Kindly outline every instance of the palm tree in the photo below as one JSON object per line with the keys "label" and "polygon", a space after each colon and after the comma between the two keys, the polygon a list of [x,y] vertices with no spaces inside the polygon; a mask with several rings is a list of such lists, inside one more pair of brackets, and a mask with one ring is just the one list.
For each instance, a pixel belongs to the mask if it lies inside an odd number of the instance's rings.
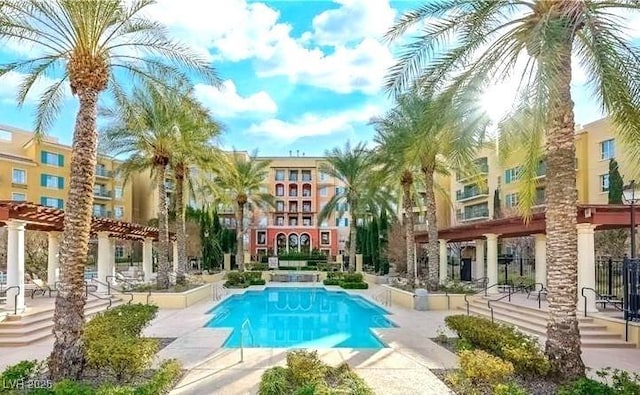
{"label": "palm tree", "polygon": [[[200,142],[204,141],[198,134],[207,135],[216,131],[216,127],[207,114],[185,88],[166,89],[154,83],[134,87],[131,94],[118,97],[116,104],[111,107],[102,109],[101,113],[108,120],[108,124],[102,132],[101,136],[105,149],[115,154],[128,156],[118,169],[126,179],[135,174],[150,170],[157,187],[158,197],[158,221],[159,233],[157,287],[166,290],[170,285],[169,274],[171,270],[168,259],[169,244],[168,231],[168,210],[166,184],[167,170],[176,154],[178,162],[184,158],[181,151],[186,148],[196,150],[196,144],[182,141],[185,136],[189,136]],[[203,146],[201,156],[210,151]],[[180,145],[195,144],[186,147]],[[181,210],[183,205],[178,203]]]}
{"label": "palm tree", "polygon": [[45,89],[36,107],[35,133],[40,136],[49,129],[62,108],[65,84],[69,84],[73,95],[78,97],[79,105],[73,138],[69,190],[65,213],[63,238],[60,249],[61,283],[57,297],[53,331],[55,342],[49,365],[51,378],[56,379],[77,377],[81,374],[83,353],[80,341],[82,333],[85,300],[83,292],[84,270],[87,254],[91,223],[97,149],[96,119],[98,99],[101,92],[108,90],[116,94],[122,91],[119,79],[127,74],[137,80],[152,78],[149,69],[163,70],[167,80],[189,81],[189,75],[197,74],[204,77],[208,83],[219,83],[214,70],[196,53],[170,39],[161,25],[144,17],[142,13],[153,2],[149,0],[74,1],[68,0],[16,0],[2,2],[0,9],[0,41],[31,45],[38,57],[4,64],[0,68],[0,77],[10,72],[23,73],[24,77],[16,100],[22,105],[36,83],[43,81],[45,76],[55,78],[53,83]]}
{"label": "palm tree", "polygon": [[324,173],[339,180],[344,186],[342,191],[333,195],[319,214],[317,221],[321,222],[330,217],[332,213],[337,212],[339,217],[343,216],[346,210],[344,206],[348,206],[349,216],[349,228],[350,232],[349,243],[350,271],[355,268],[357,224],[358,218],[363,218],[366,213],[378,212],[380,207],[387,209],[391,198],[389,192],[378,185],[374,185],[373,178],[374,161],[371,151],[367,150],[364,144],[360,143],[353,148],[348,141],[342,149],[336,147],[326,153],[327,162],[320,165],[319,170]]}
{"label": "palm tree", "polygon": [[418,197],[414,182],[419,175],[419,169],[407,156],[409,145],[412,140],[412,135],[415,131],[400,118],[399,107],[389,111],[384,117],[372,119],[372,123],[376,128],[377,133],[374,140],[378,145],[375,155],[375,162],[381,166],[381,173],[385,176],[382,185],[399,186],[402,201],[401,205],[403,214],[402,224],[405,232],[407,278],[417,285],[418,280],[415,252],[414,219],[413,209]]}
{"label": "palm tree", "polygon": [[178,262],[176,272],[176,284],[183,284],[185,280],[184,274],[186,270],[187,257],[186,248],[186,235],[185,222],[186,213],[184,201],[185,195],[194,196],[194,186],[192,182],[191,168],[200,169],[210,167],[218,167],[227,157],[213,145],[215,138],[219,135],[220,127],[211,117],[207,110],[198,103],[193,101],[187,101],[181,109],[187,117],[180,117],[185,123],[174,129],[176,144],[169,161],[169,167],[173,175],[175,182],[176,239],[178,255]]}
{"label": "palm tree", "polygon": [[404,14],[386,36],[391,40],[397,39],[416,23],[427,20],[417,41],[408,43],[397,64],[391,68],[386,86],[397,94],[416,84],[425,91],[451,90],[462,94],[466,88],[503,80],[515,74],[520,78],[520,86],[526,105],[531,107],[535,128],[544,131],[547,169],[547,185],[546,189],[547,273],[549,312],[547,331],[546,353],[551,363],[551,372],[560,379],[572,379],[584,376],[585,370],[581,357],[580,338],[576,313],[577,291],[577,205],[574,134],[575,126],[571,91],[572,55],[576,56],[589,78],[588,84],[594,97],[610,115],[630,155],[634,157],[640,154],[640,110],[636,94],[640,89],[640,77],[636,71],[640,65],[640,51],[630,43],[625,31],[624,15],[640,9],[640,2],[620,0],[606,1],[590,0],[483,1],[479,0],[451,1],[431,2]]}
{"label": "palm tree", "polygon": [[[450,171],[463,169],[468,173],[475,167],[473,161],[478,145],[482,140],[486,123],[486,118],[474,108],[471,95],[463,101],[459,101],[455,106],[451,106],[452,98],[448,95],[429,97],[412,92],[399,97],[395,107],[387,116],[383,126],[400,134],[401,142],[393,149],[399,149],[404,163],[411,167],[419,169],[423,179],[425,212],[427,224],[428,241],[427,245],[428,267],[428,287],[434,291],[439,285],[439,257],[436,192],[439,188],[435,182],[435,174],[449,175]],[[408,173],[404,174],[406,183],[410,178]]]}
{"label": "palm tree", "polygon": [[223,203],[229,203],[233,204],[236,220],[236,231],[237,243],[236,262],[240,271],[244,270],[244,219],[245,209],[260,208],[264,209],[274,205],[274,197],[268,193],[261,192],[261,188],[269,173],[270,161],[257,159],[257,151],[248,157],[242,153],[234,151],[231,155],[230,166],[219,173],[215,181],[216,185],[210,185],[210,191],[217,191],[219,201]]}

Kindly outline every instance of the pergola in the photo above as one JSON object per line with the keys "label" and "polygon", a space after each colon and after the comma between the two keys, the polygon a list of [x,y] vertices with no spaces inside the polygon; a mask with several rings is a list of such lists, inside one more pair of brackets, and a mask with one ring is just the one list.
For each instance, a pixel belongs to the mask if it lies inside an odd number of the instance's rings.
{"label": "pergola", "polygon": [[[64,227],[64,211],[62,210],[28,202],[0,200],[0,226],[8,227],[7,254],[7,287],[17,286],[20,290],[16,306],[17,310],[23,310],[25,306],[24,297],[24,277],[25,271],[24,234],[25,230],[43,231],[48,233],[48,276],[47,281],[52,287],[57,276],[58,266],[59,239]],[[101,282],[106,282],[106,276],[115,274],[115,239],[139,241],[143,243],[143,253],[142,260],[145,280],[150,280],[152,273],[152,253],[153,241],[158,241],[159,228],[100,217],[93,217],[90,231],[92,237],[97,237],[98,243],[98,252],[97,267],[98,277]],[[12,289],[7,292],[7,303],[13,307],[16,290]],[[177,263],[177,248],[174,242],[173,255],[174,267]],[[98,283],[98,291],[105,291],[105,285]],[[170,233],[170,239],[175,241],[175,236]]]}
{"label": "pergola", "polygon": [[[519,216],[480,221],[438,230],[440,250],[440,281],[446,281],[447,271],[447,242],[474,241],[476,257],[473,267],[476,278],[484,277],[485,248],[487,265],[486,276],[490,285],[498,282],[498,250],[497,239],[502,238],[510,238],[526,236],[535,236],[535,281],[546,286],[546,224],[544,212],[537,212],[526,222]],[[577,215],[578,249],[578,293],[584,287],[595,288],[595,249],[594,234],[595,230],[623,228],[631,226],[631,212],[629,206],[621,205],[578,205]],[[587,311],[596,311],[595,295],[587,293]],[[416,243],[420,244],[428,242],[427,232],[416,232],[415,239]],[[640,213],[634,211],[635,223],[640,223]],[[487,292],[497,292],[494,287]],[[578,307],[582,311],[583,305],[579,303]]]}

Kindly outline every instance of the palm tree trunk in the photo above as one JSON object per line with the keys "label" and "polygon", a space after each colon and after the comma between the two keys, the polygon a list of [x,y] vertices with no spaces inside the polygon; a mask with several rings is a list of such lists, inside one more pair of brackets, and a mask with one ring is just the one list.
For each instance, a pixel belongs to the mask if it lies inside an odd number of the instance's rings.
{"label": "palm tree trunk", "polygon": [[357,219],[355,213],[354,206],[350,204],[350,225],[349,248],[349,265],[348,270],[352,272],[356,270],[357,238]]}
{"label": "palm tree trunk", "polygon": [[403,199],[404,221],[406,248],[406,254],[407,276],[409,280],[415,284],[417,284],[417,271],[415,255],[414,217],[413,214],[413,200],[411,197],[411,183],[403,183]]}
{"label": "palm tree trunk", "polygon": [[436,206],[434,186],[434,170],[432,166],[427,166],[422,169],[425,179],[425,204],[428,235],[427,251],[428,265],[428,285],[429,290],[437,290],[439,281],[439,258],[438,229],[436,215]]}
{"label": "palm tree trunk", "polygon": [[185,210],[184,203],[184,189],[185,181],[183,169],[179,169],[175,172],[176,188],[176,201],[175,205],[176,209],[176,238],[178,257],[177,256],[178,261],[176,265],[176,284],[185,285],[185,276],[187,259],[186,248]]}
{"label": "palm tree trunk", "polygon": [[585,375],[585,367],[581,357],[580,336],[576,314],[577,292],[577,199],[575,165],[574,125],[573,103],[570,90],[571,76],[571,40],[567,40],[566,47],[558,49],[554,56],[561,58],[561,71],[556,71],[557,84],[550,98],[550,125],[547,129],[546,141],[547,179],[546,193],[547,273],[549,312],[547,331],[546,353],[551,364],[551,373],[563,380],[571,380]]}
{"label": "palm tree trunk", "polygon": [[236,261],[239,271],[244,271],[244,240],[243,233],[244,203],[238,203],[238,209],[236,212],[236,240],[237,244],[236,255]]}
{"label": "palm tree trunk", "polygon": [[49,361],[49,370],[52,380],[60,380],[64,378],[78,379],[83,372],[84,354],[81,339],[84,322],[84,307],[86,301],[84,291],[84,274],[91,228],[93,199],[93,189],[97,159],[97,132],[96,127],[98,90],[86,89],[78,93],[80,104],[76,120],[70,165],[70,173],[69,192],[65,210],[63,235],[59,253],[61,281],[55,302],[54,323],[53,333],[55,338],[53,349]]}
{"label": "palm tree trunk", "polygon": [[156,172],[158,179],[158,192],[159,196],[158,203],[158,226],[159,232],[158,255],[157,278],[157,289],[168,289],[170,285],[169,272],[170,274],[171,268],[168,259],[169,242],[168,235],[168,219],[165,181],[166,173],[166,164],[156,165]]}

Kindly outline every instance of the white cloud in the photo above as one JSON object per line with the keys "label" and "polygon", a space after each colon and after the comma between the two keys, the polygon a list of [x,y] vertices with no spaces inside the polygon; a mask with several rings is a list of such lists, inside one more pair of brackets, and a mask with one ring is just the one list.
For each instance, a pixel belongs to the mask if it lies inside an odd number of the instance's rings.
{"label": "white cloud", "polygon": [[329,135],[338,133],[345,134],[354,133],[356,124],[362,124],[368,122],[372,117],[380,114],[380,109],[378,106],[370,105],[358,110],[348,110],[330,115],[326,116],[322,116],[311,113],[306,113],[291,122],[283,121],[279,119],[271,119],[251,125],[248,132],[252,134],[265,136],[271,139],[284,143],[290,143],[304,137]]}
{"label": "white cloud", "polygon": [[[237,61],[253,59],[260,77],[285,76],[292,82],[328,89],[340,93],[362,92],[372,94],[379,92],[386,70],[393,62],[390,50],[376,39],[387,26],[381,26],[383,20],[392,21],[393,13],[386,0],[376,0],[382,8],[376,12],[370,4],[364,5],[363,0],[340,0],[343,4],[331,14],[322,13],[314,32],[303,34],[302,38],[291,37],[292,26],[279,21],[280,13],[264,3],[248,3],[244,0],[226,0],[222,2],[202,2],[195,0],[185,0],[178,2],[171,0],[159,0],[158,4],[150,9],[151,16],[166,24],[179,38],[202,51],[210,48],[215,52],[214,59]],[[358,10],[363,9],[356,27],[336,30],[335,21]],[[307,40],[310,34],[324,43],[331,42],[335,48],[331,54],[326,54]],[[352,40],[351,33],[355,34],[356,42],[346,43]]]}
{"label": "white cloud", "polygon": [[195,87],[195,93],[197,98],[213,111],[214,116],[228,117],[232,117],[247,113],[264,113],[271,114],[277,112],[277,105],[268,93],[261,91],[245,97],[238,94],[234,81],[228,80],[223,83],[222,89],[218,89],[210,85],[198,84]]}
{"label": "white cloud", "polygon": [[347,42],[369,38],[381,38],[393,24],[396,12],[390,5],[388,0],[335,0],[335,3],[340,4],[339,8],[327,10],[315,16],[312,22],[314,31],[306,35],[305,38],[312,39],[320,45],[341,45]]}
{"label": "white cloud", "polygon": [[[0,100],[5,103],[15,104],[16,102],[17,96],[25,76],[25,74],[11,71],[0,77]],[[26,98],[25,104],[35,104],[48,87],[52,84],[56,82],[56,80],[44,77],[35,82],[32,88]],[[71,97],[71,92],[68,84],[65,84],[63,89],[65,98]]]}

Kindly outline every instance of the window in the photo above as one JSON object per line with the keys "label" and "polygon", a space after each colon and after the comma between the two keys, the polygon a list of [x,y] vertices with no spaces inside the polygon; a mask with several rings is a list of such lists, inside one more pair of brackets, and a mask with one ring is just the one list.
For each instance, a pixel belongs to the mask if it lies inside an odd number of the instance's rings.
{"label": "window", "polygon": [[335,190],[336,195],[340,195],[345,193],[346,189],[345,187],[336,187]]}
{"label": "window", "polygon": [[13,192],[12,191],[11,200],[16,201],[26,201],[26,195],[25,193]]}
{"label": "window", "polygon": [[319,193],[321,197],[325,197],[328,196],[328,188],[326,187],[321,187],[319,191]]}
{"label": "window", "polygon": [[114,216],[119,219],[123,217],[124,209],[124,207],[122,206],[115,206],[114,211]]}
{"label": "window", "polygon": [[23,169],[13,169],[12,172],[12,183],[17,184],[26,185],[26,171]]}
{"label": "window", "polygon": [[115,258],[120,259],[124,258],[125,257],[124,250],[124,246],[119,244],[115,246]]}
{"label": "window", "polygon": [[336,218],[336,226],[341,227],[348,227],[348,218]]}
{"label": "window", "polygon": [[54,208],[63,209],[63,199],[54,198],[48,197],[43,197],[45,196],[41,197],[41,205]]}
{"label": "window", "polygon": [[303,226],[311,226],[311,218],[309,217],[303,217]]}
{"label": "window", "polygon": [[298,192],[297,187],[296,185],[290,185],[289,194],[290,197],[296,197],[298,196]]}
{"label": "window", "polygon": [[277,170],[276,169],[275,176],[275,180],[278,181],[283,181],[285,177],[285,171],[281,169]]}
{"label": "window", "polygon": [[289,220],[289,226],[297,226],[298,222],[298,218],[296,217],[290,217]]}
{"label": "window", "polygon": [[[123,189],[120,187],[116,187],[114,190],[115,198],[118,199],[122,199]],[[192,206],[195,206],[195,202],[193,202]]]}
{"label": "window", "polygon": [[257,234],[257,244],[260,245],[265,245],[266,243],[266,232],[262,231],[258,231]]}
{"label": "window", "polygon": [[348,203],[338,203],[336,206],[336,211],[339,212],[344,212],[349,211],[349,207]]}
{"label": "window", "polygon": [[106,208],[104,205],[100,204],[94,204],[93,207],[93,215],[99,217],[105,217],[106,215]]}
{"label": "window", "polygon": [[320,181],[324,181],[328,178],[327,174],[323,172],[319,172],[319,177]]}
{"label": "window", "polygon": [[283,226],[284,224],[284,218],[283,216],[280,216],[276,217],[276,225],[279,226]]}
{"label": "window", "polygon": [[64,166],[64,156],[61,154],[54,153],[45,151],[41,151],[41,163],[53,166],[62,167]]}
{"label": "window", "polygon": [[282,184],[278,184],[277,186],[276,184],[276,196],[284,196],[284,186]]}
{"label": "window", "polygon": [[281,212],[285,211],[284,210],[284,202],[282,201],[276,201],[276,211]]}
{"label": "window", "polygon": [[289,173],[289,181],[294,181],[294,182],[298,181],[298,171],[296,170],[290,170]]}
{"label": "window", "polygon": [[614,139],[610,139],[608,140],[603,141],[600,143],[601,153],[601,159],[604,160],[609,160],[614,158],[615,156],[615,143]]}
{"label": "window", "polygon": [[58,189],[64,189],[64,178],[62,177],[45,174],[41,174],[41,183],[40,185],[44,187]]}
{"label": "window", "polygon": [[302,173],[302,181],[311,181],[311,171],[309,170],[302,170],[301,175]]}
{"label": "window", "polygon": [[508,184],[517,181],[519,177],[520,167],[516,167],[505,170],[505,174],[504,179],[506,184]]}
{"label": "window", "polygon": [[489,216],[488,202],[477,204],[476,205],[468,206],[464,207],[464,219],[485,218]]}
{"label": "window", "polygon": [[600,176],[600,188],[601,192],[608,192],[609,190],[609,174],[605,174]]}
{"label": "window", "polygon": [[518,193],[513,193],[509,194],[505,194],[505,204],[507,208],[517,207],[518,203]]}
{"label": "window", "polygon": [[330,243],[330,232],[321,232],[320,237],[320,244],[325,245],[329,245]]}

